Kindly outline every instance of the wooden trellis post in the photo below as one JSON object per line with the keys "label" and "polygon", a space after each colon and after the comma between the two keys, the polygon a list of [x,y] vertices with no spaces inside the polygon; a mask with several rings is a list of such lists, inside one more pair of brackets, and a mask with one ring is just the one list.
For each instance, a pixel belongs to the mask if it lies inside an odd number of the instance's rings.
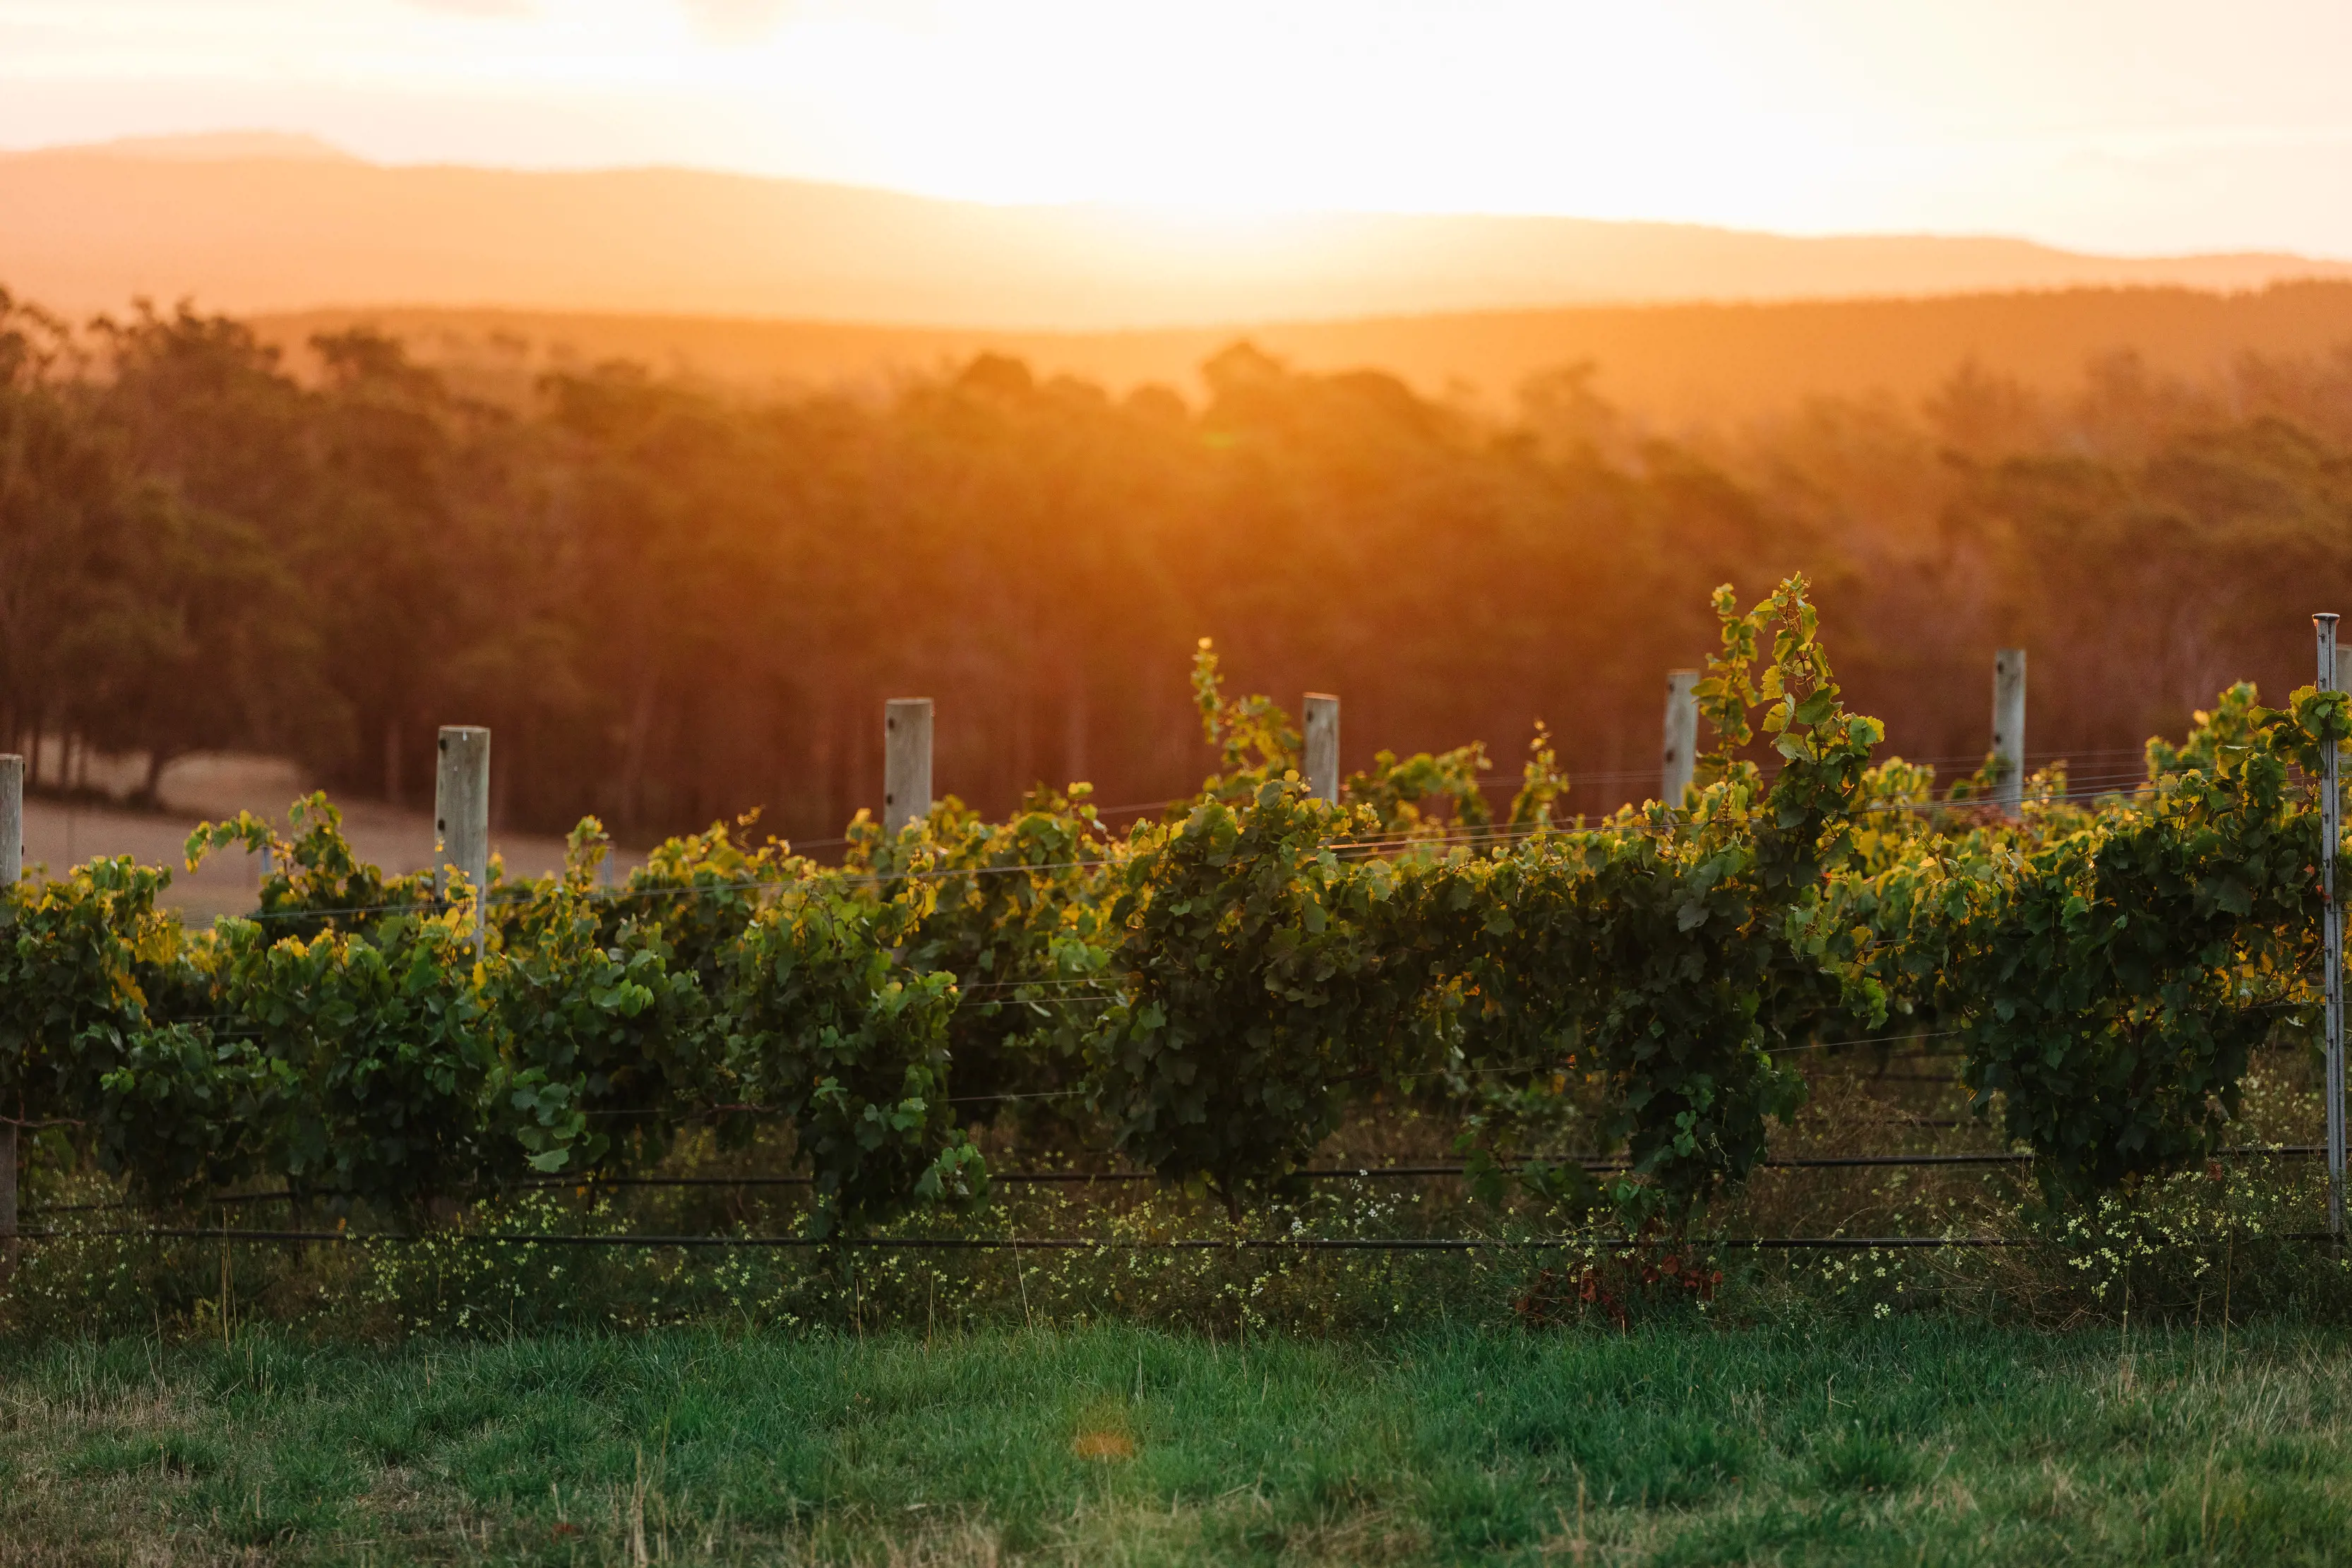
{"label": "wooden trellis post", "polygon": [[1308,693],[1303,698],[1303,775],[1311,797],[1337,805],[1340,790],[1339,738],[1340,699],[1334,695]]}
{"label": "wooden trellis post", "polygon": [[1997,809],[2006,817],[2021,816],[2025,758],[2024,734],[2026,711],[2026,651],[2021,648],[1998,650],[1995,656],[1992,751],[1995,769],[1994,800]]}
{"label": "wooden trellis post", "polygon": [[904,698],[887,701],[885,721],[885,794],[882,823],[885,832],[895,834],[908,824],[927,816],[933,803],[933,699]]}
{"label": "wooden trellis post", "polygon": [[[462,873],[471,883],[478,901],[486,900],[489,848],[489,779],[491,732],[485,727],[445,726],[439,728],[436,798],[436,883],[445,897],[453,883],[452,872]],[[487,909],[477,903],[477,959],[486,949]]]}
{"label": "wooden trellis post", "polygon": [[1698,716],[1695,690],[1701,673],[1694,669],[1678,669],[1667,673],[1662,753],[1661,801],[1669,808],[1679,807],[1694,779],[1698,733]]}

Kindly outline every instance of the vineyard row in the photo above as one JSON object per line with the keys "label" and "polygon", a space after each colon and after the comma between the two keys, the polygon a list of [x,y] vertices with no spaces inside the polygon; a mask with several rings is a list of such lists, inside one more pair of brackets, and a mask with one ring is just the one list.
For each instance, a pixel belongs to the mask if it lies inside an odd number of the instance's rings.
{"label": "vineyard row", "polygon": [[[1843,706],[1801,579],[1747,611],[1719,590],[1720,652],[1674,692],[1691,710],[1687,787],[1594,820],[1564,814],[1569,783],[1539,731],[1505,816],[1486,806],[1477,745],[1337,777],[1337,703],[1310,699],[1303,731],[1266,698],[1228,698],[1205,645],[1193,673],[1204,728],[1222,760],[1196,798],[1115,834],[1080,787],[1037,793],[1002,822],[930,796],[925,708],[892,706],[890,794],[879,822],[859,814],[837,867],[719,827],[660,845],[619,890],[599,886],[605,836],[583,821],[562,874],[510,884],[487,853],[487,731],[451,732],[441,874],[391,875],[355,858],[323,796],[298,804],[289,837],[249,815],[197,831],[188,861],[238,848],[269,856],[255,914],[192,931],[158,903],[171,872],[104,859],[37,884],[9,877],[0,953],[0,1107],[64,1159],[95,1162],[160,1209],[268,1179],[309,1212],[429,1215],[436,1197],[486,1185],[646,1169],[697,1126],[731,1146],[781,1119],[814,1190],[809,1238],[854,1238],[911,1210],[985,1201],[982,1124],[1017,1121],[1026,1143],[1127,1164],[1239,1202],[1301,1169],[1356,1107],[1416,1105],[1449,1118],[1473,1190],[1640,1228],[1680,1229],[1764,1159],[1768,1131],[1804,1099],[1793,1051],[1866,1052],[1928,1035],[1956,1042],[1960,1075],[2062,1200],[2124,1187],[2218,1154],[2254,1051],[2338,1040],[2332,885],[2342,847],[2331,780],[2352,723],[2332,673],[2274,709],[2234,686],[2179,745],[2152,740],[2137,787],[2084,800],[2058,769],[2025,774],[2018,718],[1987,768],[1945,789],[1929,768],[1874,756],[1883,727]],[[2341,1171],[2340,1071],[2331,1073],[2331,1167]]]}

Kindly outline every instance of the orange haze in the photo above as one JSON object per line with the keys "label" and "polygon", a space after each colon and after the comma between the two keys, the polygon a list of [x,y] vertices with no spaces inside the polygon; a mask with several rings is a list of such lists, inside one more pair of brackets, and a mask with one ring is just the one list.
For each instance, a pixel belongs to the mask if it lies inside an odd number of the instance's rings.
{"label": "orange haze", "polygon": [[[1308,371],[1380,366],[1433,395],[1466,387],[1491,407],[1507,401],[1529,376],[1587,361],[1594,365],[1593,392],[1643,422],[1671,427],[1732,423],[1785,409],[1807,398],[1890,394],[1908,404],[1927,396],[1966,362],[2054,396],[2073,392],[2089,361],[2128,350],[2157,372],[2203,381],[2248,354],[2289,358],[2352,343],[2352,282],[2320,282],[2229,296],[2184,288],[2092,288],[1937,298],[1602,307],[1262,324],[1246,334],[1259,347]],[[1112,332],[1029,332],[884,327],[699,317],[392,308],[290,313],[256,319],[255,328],[300,368],[311,335],[366,324],[404,339],[417,358],[444,368],[473,393],[520,405],[541,373],[620,359],[667,374],[762,393],[779,386],[876,388],[993,352],[1023,359],[1042,374],[1070,374],[1120,392],[1154,382],[1196,395],[1199,367],[1236,335],[1225,327]]]}
{"label": "orange haze", "polygon": [[1098,205],[994,206],[798,182],[669,169],[533,172],[457,167],[381,167],[296,143],[252,148],[234,141],[44,152],[0,158],[0,285],[69,312],[119,308],[134,294],[240,312],[397,304],[755,316],[1005,329],[1097,329],[1528,308],[1605,302],[1822,298],[2127,284],[2244,289],[2285,277],[2352,277],[2352,266],[2271,254],[2140,259],[2083,256],[2012,239],[1890,235],[1801,238],[1692,225],[1559,218],[1328,214],[1187,219]]}

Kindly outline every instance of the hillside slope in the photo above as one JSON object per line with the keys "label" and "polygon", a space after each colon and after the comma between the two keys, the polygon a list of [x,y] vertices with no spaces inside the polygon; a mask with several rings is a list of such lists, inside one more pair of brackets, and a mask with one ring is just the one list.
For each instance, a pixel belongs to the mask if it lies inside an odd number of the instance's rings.
{"label": "hillside slope", "polygon": [[2352,266],[2275,254],[2123,259],[2074,254],[2008,238],[1883,235],[1802,238],[1677,225],[1538,217],[1336,214],[1187,222],[1102,206],[1000,207],[793,181],[673,169],[528,172],[455,167],[385,167],[316,155],[252,157],[233,141],[217,158],[137,144],[0,156],[0,284],[71,312],[119,308],[134,294],[242,312],[384,303],[736,315],[1000,329],[1109,329],[1521,308],[1597,302],[1813,298],[2127,284],[2243,289],[2284,277],[2352,277]]}

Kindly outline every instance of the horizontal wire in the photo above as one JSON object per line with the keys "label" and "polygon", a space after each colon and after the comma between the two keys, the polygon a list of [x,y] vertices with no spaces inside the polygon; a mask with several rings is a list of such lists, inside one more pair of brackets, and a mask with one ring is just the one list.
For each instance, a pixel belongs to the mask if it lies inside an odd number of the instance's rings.
{"label": "horizontal wire", "polygon": [[[711,881],[629,888],[562,889],[581,904],[614,904],[627,901],[748,895],[811,886],[868,887],[900,882],[950,881],[957,878],[1078,871],[1111,872],[1127,863],[1108,856],[1078,861],[903,869],[896,872],[851,873],[822,866],[801,877],[751,881]],[[1339,838],[1323,846],[1342,856],[1376,855],[1384,851],[1488,848],[1540,835],[1672,834],[1696,825],[1677,812],[1664,822],[1601,818],[1487,825],[1465,829],[1446,824],[1428,831],[1399,831],[1365,838]],[[257,922],[352,919],[465,907],[461,901],[439,897],[423,901],[287,910],[258,910],[236,917]],[[2112,784],[2133,783],[2132,789],[2103,787],[2095,776],[2093,786],[2028,796],[2023,805],[2048,806],[2136,796],[2157,789],[2140,774],[2116,774]],[[1853,808],[1853,813],[1982,813],[2000,809],[1987,797],[1959,800],[1886,800],[1864,802]],[[530,907],[548,895],[541,887],[528,887],[509,893],[495,893],[476,905],[491,911]]]}
{"label": "horizontal wire", "polygon": [[[95,1239],[184,1239],[234,1242],[398,1243],[684,1249],[824,1249],[889,1251],[950,1250],[1140,1252],[1204,1250],[1384,1251],[1714,1250],[1857,1250],[2015,1248],[2053,1244],[2038,1238],[1971,1236],[1645,1238],[1585,1237],[1512,1239],[1465,1238],[1277,1238],[1128,1239],[1068,1237],[1021,1238],[812,1238],[801,1236],[749,1236],[472,1232],[440,1232],[418,1235],[381,1232],[155,1228],[145,1229],[22,1232],[23,1241]],[[2294,1241],[2335,1240],[2326,1231],[2263,1232],[2255,1239]],[[2229,1237],[2190,1238],[2192,1245],[2236,1239]]]}
{"label": "horizontal wire", "polygon": [[[2045,768],[2075,761],[2126,758],[2145,759],[2145,747],[2029,752],[2022,760],[2026,767]],[[1612,784],[1663,779],[1663,767],[1642,768],[1564,772],[1560,777],[1564,788],[1572,788],[1576,783]],[[1937,756],[1912,757],[1892,754],[1872,766],[1894,763],[1924,768],[1964,767],[1974,769],[1982,766],[1991,755],[1990,747],[1985,753],[1968,756]],[[1474,780],[1481,790],[1516,790],[1526,787],[1525,778],[1501,774],[1492,779],[1481,778]],[[1777,776],[1778,768],[1766,776]]]}
{"label": "horizontal wire", "polygon": [[1834,1040],[1818,1040],[1806,1043],[1773,1048],[1781,1052],[1843,1048],[1847,1046],[1865,1045],[1954,1038],[1967,1031],[1955,1030],[1919,1033],[1910,1033]]}
{"label": "horizontal wire", "polygon": [[[1895,1168],[2027,1164],[2039,1157],[2030,1151],[2011,1151],[1916,1155],[1836,1155],[1766,1158],[1751,1168],[1769,1169]],[[541,1178],[514,1184],[520,1191],[635,1187],[649,1189],[793,1187],[813,1186],[814,1177],[801,1176],[594,1176]],[[1465,1164],[1315,1167],[1286,1173],[1292,1178],[1318,1181],[1447,1178],[1471,1174]],[[1008,1185],[1080,1185],[1153,1182],[1183,1185],[1151,1171],[992,1172],[988,1181]],[[2323,1145],[2247,1145],[2210,1151],[2213,1159],[2307,1158],[2325,1155]],[[26,1215],[125,1210],[135,1206],[121,1200],[100,1203],[27,1206],[19,1211]],[[204,1207],[293,1201],[291,1193],[232,1194],[204,1200]],[[1591,1172],[1615,1172],[1633,1168],[1626,1159],[1578,1155],[1546,1164],[1574,1165]],[[1498,1175],[1518,1175],[1528,1167],[1524,1164],[1492,1166]],[[217,1231],[198,1228],[196,1234],[215,1235]]]}

